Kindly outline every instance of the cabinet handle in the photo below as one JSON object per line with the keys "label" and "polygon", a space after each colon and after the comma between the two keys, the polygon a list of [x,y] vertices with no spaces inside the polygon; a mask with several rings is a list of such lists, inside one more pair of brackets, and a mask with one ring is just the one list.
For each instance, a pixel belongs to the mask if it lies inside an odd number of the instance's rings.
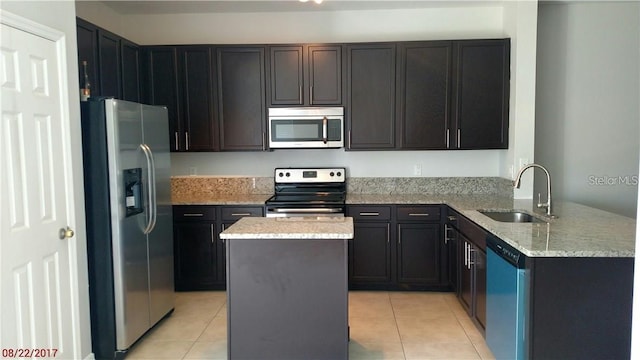
{"label": "cabinet handle", "polygon": [[360,212],[359,215],[362,216],[378,216],[380,215],[379,212]]}
{"label": "cabinet handle", "polygon": [[313,105],[313,86],[310,86],[310,92],[309,101],[310,105]]}
{"label": "cabinet handle", "polygon": [[471,268],[474,264],[474,260],[471,258],[474,257],[475,251],[472,247],[473,246],[469,245],[469,256],[468,269],[472,269]]}
{"label": "cabinet handle", "polygon": [[348,144],[347,148],[350,149],[351,149],[351,130],[349,130],[348,133]]}
{"label": "cabinet handle", "polygon": [[211,231],[211,239],[212,245],[215,241],[215,237],[214,224],[212,224],[210,225]]}
{"label": "cabinet handle", "polygon": [[263,132],[262,135],[262,150],[265,151],[266,151],[266,132]]}
{"label": "cabinet handle", "polygon": [[450,221],[455,221],[457,220],[456,216],[448,216],[447,220],[448,219]]}
{"label": "cabinet handle", "polygon": [[174,134],[175,140],[175,150],[178,151],[179,149],[179,136],[177,130]]}
{"label": "cabinet handle", "polygon": [[299,86],[299,104],[303,104],[303,87],[301,86]]}
{"label": "cabinet handle", "polygon": [[185,132],[185,150],[189,151],[189,133],[187,132]]}
{"label": "cabinet handle", "polygon": [[253,214],[249,213],[232,213],[231,216],[250,216]]}
{"label": "cabinet handle", "polygon": [[457,130],[457,148],[461,148],[460,140],[461,138],[461,130],[459,127]]}
{"label": "cabinet handle", "polygon": [[409,216],[429,216],[429,213],[409,213]]}
{"label": "cabinet handle", "polygon": [[186,217],[201,217],[205,215],[202,213],[184,213],[183,216]]}
{"label": "cabinet handle", "polygon": [[448,233],[449,228],[447,224],[444,224],[444,244],[447,245],[449,240]]}
{"label": "cabinet handle", "polygon": [[446,148],[449,148],[450,144],[450,129],[447,129],[446,132],[445,137],[446,135]]}

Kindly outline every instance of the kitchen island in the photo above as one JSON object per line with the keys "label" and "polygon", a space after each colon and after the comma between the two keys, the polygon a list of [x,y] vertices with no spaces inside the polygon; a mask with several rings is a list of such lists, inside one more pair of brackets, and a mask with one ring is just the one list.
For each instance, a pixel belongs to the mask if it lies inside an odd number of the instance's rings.
{"label": "kitchen island", "polygon": [[220,238],[226,240],[227,274],[228,358],[236,359],[348,359],[348,240],[353,238],[353,220],[348,217],[324,218],[295,217],[291,218],[247,218],[240,220],[220,234]]}

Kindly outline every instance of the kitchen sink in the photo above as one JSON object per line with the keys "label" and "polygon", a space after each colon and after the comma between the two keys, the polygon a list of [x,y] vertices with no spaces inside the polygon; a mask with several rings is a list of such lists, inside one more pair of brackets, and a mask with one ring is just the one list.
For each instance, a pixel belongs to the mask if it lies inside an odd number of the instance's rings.
{"label": "kitchen sink", "polygon": [[480,213],[496,221],[502,222],[523,223],[543,223],[547,221],[534,216],[525,212],[514,210],[501,211],[479,210]]}

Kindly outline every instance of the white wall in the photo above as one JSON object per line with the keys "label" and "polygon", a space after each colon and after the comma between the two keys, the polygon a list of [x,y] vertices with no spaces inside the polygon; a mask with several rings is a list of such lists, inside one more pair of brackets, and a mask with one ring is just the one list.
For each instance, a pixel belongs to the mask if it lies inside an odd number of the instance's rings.
{"label": "white wall", "polygon": [[348,176],[361,177],[414,177],[414,165],[420,166],[423,177],[483,176],[494,177],[499,171],[498,166],[499,150],[474,151],[418,151],[396,152],[384,151],[380,152],[346,151],[339,149],[326,149],[322,150],[277,150],[269,152],[190,153],[172,154],[172,175],[190,175],[194,169],[196,175],[233,175],[256,176],[273,176],[274,167],[319,166],[344,166],[348,168]]}
{"label": "white wall", "polygon": [[[538,32],[538,72],[535,160],[548,166],[553,178],[554,197],[586,204],[632,217],[636,216],[638,184],[621,184],[618,177],[637,176],[639,159],[640,110],[638,105],[640,97],[640,2],[595,2],[566,4],[548,3],[540,6]],[[544,182],[536,180],[536,188],[544,186]],[[596,185],[596,181],[604,181],[604,185]]]}
{"label": "white wall", "polygon": [[[534,161],[535,105],[536,60],[537,14],[538,1],[533,1],[505,1],[504,28],[506,33],[511,39],[511,77],[510,100],[510,126],[509,130],[510,146],[507,152],[502,153],[500,165],[500,177],[512,179],[522,166]],[[514,198],[531,198],[533,194],[533,178],[532,173],[523,178],[520,188],[514,190]]]}
{"label": "white wall", "polygon": [[[82,189],[82,155],[79,96],[79,89],[74,85],[79,83],[78,76],[75,13],[74,1],[10,1],[2,0],[0,4],[1,9],[34,21],[65,33],[67,68],[68,77],[66,82],[70,84],[68,109],[71,120],[70,133],[72,153],[72,166],[76,185]],[[81,189],[75,195],[75,210],[76,250],[75,254],[78,268],[77,279],[79,286],[76,290],[79,301],[76,305],[80,315],[80,319],[67,319],[67,321],[75,321],[79,327],[81,343],[75,344],[82,358],[92,357],[88,286],[87,257],[86,249],[84,199]],[[41,342],[40,347],[45,345]]]}
{"label": "white wall", "polygon": [[[513,41],[521,36],[526,37],[512,51],[512,63],[523,64],[513,69],[519,73],[512,75],[512,89],[524,89],[511,95],[519,95],[518,107],[512,108],[509,158],[533,157],[533,130],[533,107],[525,105],[534,103],[534,82],[529,81],[535,72],[535,40],[531,41],[531,32],[535,33],[537,1],[527,1],[528,5],[519,6],[509,11],[510,20],[506,19],[504,6],[490,6],[456,2],[449,7],[441,4],[425,9],[381,10],[324,12],[244,13],[164,14],[147,15],[133,14],[111,19],[113,29],[103,22],[102,26],[142,45],[163,44],[189,44],[347,42],[453,39],[511,37]],[[509,177],[506,150],[449,152],[430,151],[412,152],[344,152],[340,150],[313,152],[313,157],[307,157],[308,152],[277,151],[266,153],[233,153],[173,154],[172,161],[174,174],[189,174],[189,167],[196,167],[199,174],[227,175],[249,174],[259,176],[270,176],[273,167],[300,163],[341,165],[349,168],[354,176],[413,176],[413,164],[422,165],[422,176],[496,176]],[[92,22],[100,17],[99,5],[79,5],[77,15]],[[515,78],[522,82],[522,86],[513,86]],[[521,126],[513,126],[516,118]]]}

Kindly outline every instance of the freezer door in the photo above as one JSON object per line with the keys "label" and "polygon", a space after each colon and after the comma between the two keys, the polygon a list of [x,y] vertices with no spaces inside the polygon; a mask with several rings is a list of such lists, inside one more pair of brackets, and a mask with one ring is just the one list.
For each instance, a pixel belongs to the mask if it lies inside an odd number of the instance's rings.
{"label": "freezer door", "polygon": [[155,185],[154,192],[156,196],[153,206],[155,225],[148,235],[150,299],[150,321],[152,326],[174,308],[174,275],[172,213],[170,179],[170,148],[167,109],[163,107],[142,105],[143,131],[143,142],[150,150],[153,156]]}
{"label": "freezer door", "polygon": [[148,222],[149,211],[148,196],[149,189],[146,180],[148,176],[147,162],[140,146],[142,142],[141,109],[139,104],[110,99],[105,101],[105,108],[107,127],[107,138],[109,173],[113,175],[109,180],[113,236],[113,255],[114,295],[116,322],[116,344],[118,350],[126,350],[149,329],[149,306],[148,283],[147,238],[142,231]]}

